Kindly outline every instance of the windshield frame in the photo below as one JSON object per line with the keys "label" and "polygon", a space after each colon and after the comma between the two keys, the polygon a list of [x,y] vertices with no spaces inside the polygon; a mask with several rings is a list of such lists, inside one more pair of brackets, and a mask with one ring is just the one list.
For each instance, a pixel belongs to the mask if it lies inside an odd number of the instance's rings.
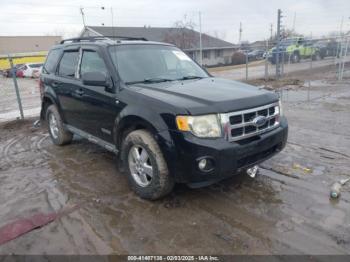
{"label": "windshield frame", "polygon": [[[128,84],[128,81],[124,81],[123,77],[120,73],[119,71],[119,67],[117,63],[118,59],[118,51],[116,52],[110,51],[114,48],[117,48],[123,46],[148,46],[146,45],[152,46],[169,47],[167,48],[172,49],[175,51],[179,51],[186,54],[190,61],[199,67],[199,69],[203,72],[203,76],[199,78],[208,78],[213,76],[210,73],[190,56],[185,52],[179,48],[173,45],[165,43],[124,43],[122,44],[117,44],[109,45],[107,48],[108,54],[111,60],[111,63],[117,73],[118,77],[120,81],[124,86],[132,85],[135,83],[132,83]],[[185,80],[187,79],[172,79],[169,81],[178,81]],[[144,81],[137,81],[138,83]],[[115,59],[114,57],[115,53],[116,55]],[[162,81],[157,82],[160,83],[164,81]],[[169,82],[167,81],[169,80],[165,81],[163,82]]]}

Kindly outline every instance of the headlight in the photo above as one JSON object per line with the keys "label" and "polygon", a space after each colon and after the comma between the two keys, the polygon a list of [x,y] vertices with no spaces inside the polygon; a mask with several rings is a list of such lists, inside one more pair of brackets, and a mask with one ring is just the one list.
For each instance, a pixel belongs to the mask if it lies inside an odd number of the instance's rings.
{"label": "headlight", "polygon": [[220,137],[221,135],[221,128],[219,120],[217,115],[213,114],[212,115],[192,116],[177,116],[176,119],[177,126],[179,130],[184,131],[188,131],[192,132],[195,136],[204,138],[205,137],[209,138]]}
{"label": "headlight", "polygon": [[283,112],[281,99],[279,99],[279,115],[282,116],[283,116]]}

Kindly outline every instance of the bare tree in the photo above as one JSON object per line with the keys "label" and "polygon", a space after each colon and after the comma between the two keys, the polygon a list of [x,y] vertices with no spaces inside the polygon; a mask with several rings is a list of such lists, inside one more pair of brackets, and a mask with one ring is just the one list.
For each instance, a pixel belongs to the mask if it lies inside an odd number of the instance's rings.
{"label": "bare tree", "polygon": [[163,40],[165,42],[171,43],[177,46],[182,49],[187,49],[192,48],[197,46],[198,41],[196,33],[194,30],[194,28],[196,25],[192,20],[187,18],[187,15],[185,15],[182,20],[180,20],[176,21],[171,29],[167,32],[166,33]]}

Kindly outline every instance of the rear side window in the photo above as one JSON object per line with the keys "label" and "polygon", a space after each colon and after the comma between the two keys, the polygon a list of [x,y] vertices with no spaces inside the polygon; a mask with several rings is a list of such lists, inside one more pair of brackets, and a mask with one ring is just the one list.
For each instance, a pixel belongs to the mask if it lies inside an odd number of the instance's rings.
{"label": "rear side window", "polygon": [[73,77],[75,76],[75,72],[78,64],[79,56],[79,52],[77,51],[73,51],[75,52],[64,52],[63,56],[60,62],[58,70],[58,75],[68,77]]}
{"label": "rear side window", "polygon": [[107,69],[103,59],[101,58],[97,52],[93,51],[84,51],[83,54],[81,64],[80,73],[81,77],[84,73],[93,72],[101,72],[105,73],[106,76],[107,74]]}
{"label": "rear side window", "polygon": [[55,67],[59,58],[60,52],[60,50],[58,49],[54,49],[49,52],[49,53],[44,66],[44,69],[46,73],[54,73],[55,69]]}

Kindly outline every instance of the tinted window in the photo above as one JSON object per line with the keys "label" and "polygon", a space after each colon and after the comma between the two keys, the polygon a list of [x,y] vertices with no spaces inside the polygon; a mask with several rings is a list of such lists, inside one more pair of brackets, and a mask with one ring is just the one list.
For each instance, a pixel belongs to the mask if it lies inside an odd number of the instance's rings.
{"label": "tinted window", "polygon": [[107,76],[107,69],[103,59],[101,58],[97,52],[91,51],[84,51],[83,53],[80,71],[80,75],[83,75],[84,73],[91,72],[102,72],[106,74]]}
{"label": "tinted window", "polygon": [[74,77],[77,65],[78,63],[79,55],[80,54],[76,51],[72,52],[66,52],[64,53],[59,66],[58,73],[61,76]]}
{"label": "tinted window", "polygon": [[60,50],[56,49],[52,50],[49,53],[44,66],[44,70],[48,73],[54,73],[56,64],[59,58],[60,52]]}

